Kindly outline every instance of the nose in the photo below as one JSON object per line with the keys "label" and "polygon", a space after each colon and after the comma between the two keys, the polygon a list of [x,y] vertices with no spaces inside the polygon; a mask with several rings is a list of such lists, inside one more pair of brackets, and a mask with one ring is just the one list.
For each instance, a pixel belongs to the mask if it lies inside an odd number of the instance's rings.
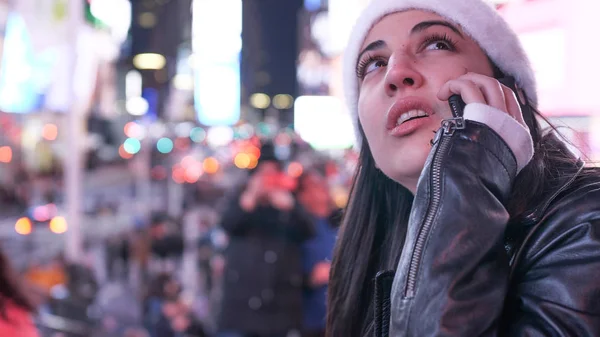
{"label": "nose", "polygon": [[403,55],[391,58],[388,62],[387,71],[385,79],[385,87],[386,93],[390,96],[396,95],[399,91],[411,88],[417,88],[421,86],[423,82],[423,76],[415,68],[414,61],[408,56]]}

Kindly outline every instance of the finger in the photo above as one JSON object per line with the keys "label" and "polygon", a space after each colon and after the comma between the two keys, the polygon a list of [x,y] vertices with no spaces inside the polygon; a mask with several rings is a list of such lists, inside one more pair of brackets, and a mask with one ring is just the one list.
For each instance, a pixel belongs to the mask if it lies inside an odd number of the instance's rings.
{"label": "finger", "polygon": [[476,103],[488,104],[487,103],[484,96],[481,90],[474,82],[468,80],[458,79],[454,79],[456,80],[451,80],[444,84],[438,93],[438,98],[441,100],[448,100],[448,98],[454,94],[460,95],[465,104]]}
{"label": "finger", "polygon": [[513,90],[506,86],[502,85],[502,88],[504,92],[505,100],[506,98],[507,113],[517,120],[522,125],[526,126],[526,123],[524,121],[523,114],[516,95]]}
{"label": "finger", "polygon": [[494,78],[487,76],[475,73],[468,73],[458,78],[461,79],[470,80],[476,84],[482,92],[486,101],[487,105],[491,106],[500,110],[507,112],[507,107],[506,102],[505,93],[500,82]]}

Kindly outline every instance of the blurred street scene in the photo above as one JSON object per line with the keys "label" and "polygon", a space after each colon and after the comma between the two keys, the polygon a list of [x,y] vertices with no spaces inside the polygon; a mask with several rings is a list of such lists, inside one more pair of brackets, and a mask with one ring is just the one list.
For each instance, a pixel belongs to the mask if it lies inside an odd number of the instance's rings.
{"label": "blurred street scene", "polygon": [[[323,336],[326,289],[333,247],[358,155],[353,146],[355,129],[343,103],[340,68],[346,39],[355,17],[367,0],[0,0],[0,248],[38,309],[32,314],[40,336],[125,336],[130,337],[237,336]],[[600,2],[593,0],[491,0],[520,35],[539,77],[540,110],[551,120],[568,127],[562,132],[591,159],[600,160],[600,102],[595,98],[600,67],[594,60],[598,47],[590,38],[600,25],[592,16],[600,10]]]}

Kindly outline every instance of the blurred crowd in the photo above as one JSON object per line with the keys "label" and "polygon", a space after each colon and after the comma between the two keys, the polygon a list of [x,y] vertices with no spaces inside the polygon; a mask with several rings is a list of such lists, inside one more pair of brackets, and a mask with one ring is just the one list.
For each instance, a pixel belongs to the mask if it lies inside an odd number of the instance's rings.
{"label": "blurred crowd", "polygon": [[[332,180],[341,179],[333,174],[329,160],[314,160],[292,175],[276,154],[276,147],[270,142],[261,147],[261,155],[256,167],[248,171],[236,186],[225,193],[220,202],[210,202],[199,208],[191,208],[182,217],[174,217],[164,212],[154,212],[147,223],[134,224],[129,230],[111,235],[100,242],[85,243],[85,256],[79,264],[68,263],[61,255],[41,261],[31,262],[22,270],[13,270],[8,260],[2,270],[7,281],[0,282],[0,304],[13,305],[24,313],[22,321],[32,326],[31,336],[81,336],[182,337],[187,336],[244,337],[324,336],[326,291],[333,248],[341,218],[340,204],[330,187]],[[23,294],[23,301],[12,299],[13,293]],[[0,325],[0,335],[5,336],[4,330],[13,325]],[[6,287],[12,281],[16,288]]]}

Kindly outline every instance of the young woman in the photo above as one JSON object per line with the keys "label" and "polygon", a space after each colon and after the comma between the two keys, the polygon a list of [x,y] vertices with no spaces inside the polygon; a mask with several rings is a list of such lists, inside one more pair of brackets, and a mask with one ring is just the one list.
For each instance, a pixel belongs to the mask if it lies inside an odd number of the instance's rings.
{"label": "young woman", "polygon": [[[355,117],[360,145],[360,160],[333,261],[328,300],[328,336],[600,336],[600,182],[598,170],[588,167],[570,152],[553,129],[545,133],[540,126],[534,75],[517,37],[495,11],[481,0],[373,0],[357,20],[347,49],[344,72],[348,104]],[[455,98],[460,97],[467,106],[463,110]]]}

